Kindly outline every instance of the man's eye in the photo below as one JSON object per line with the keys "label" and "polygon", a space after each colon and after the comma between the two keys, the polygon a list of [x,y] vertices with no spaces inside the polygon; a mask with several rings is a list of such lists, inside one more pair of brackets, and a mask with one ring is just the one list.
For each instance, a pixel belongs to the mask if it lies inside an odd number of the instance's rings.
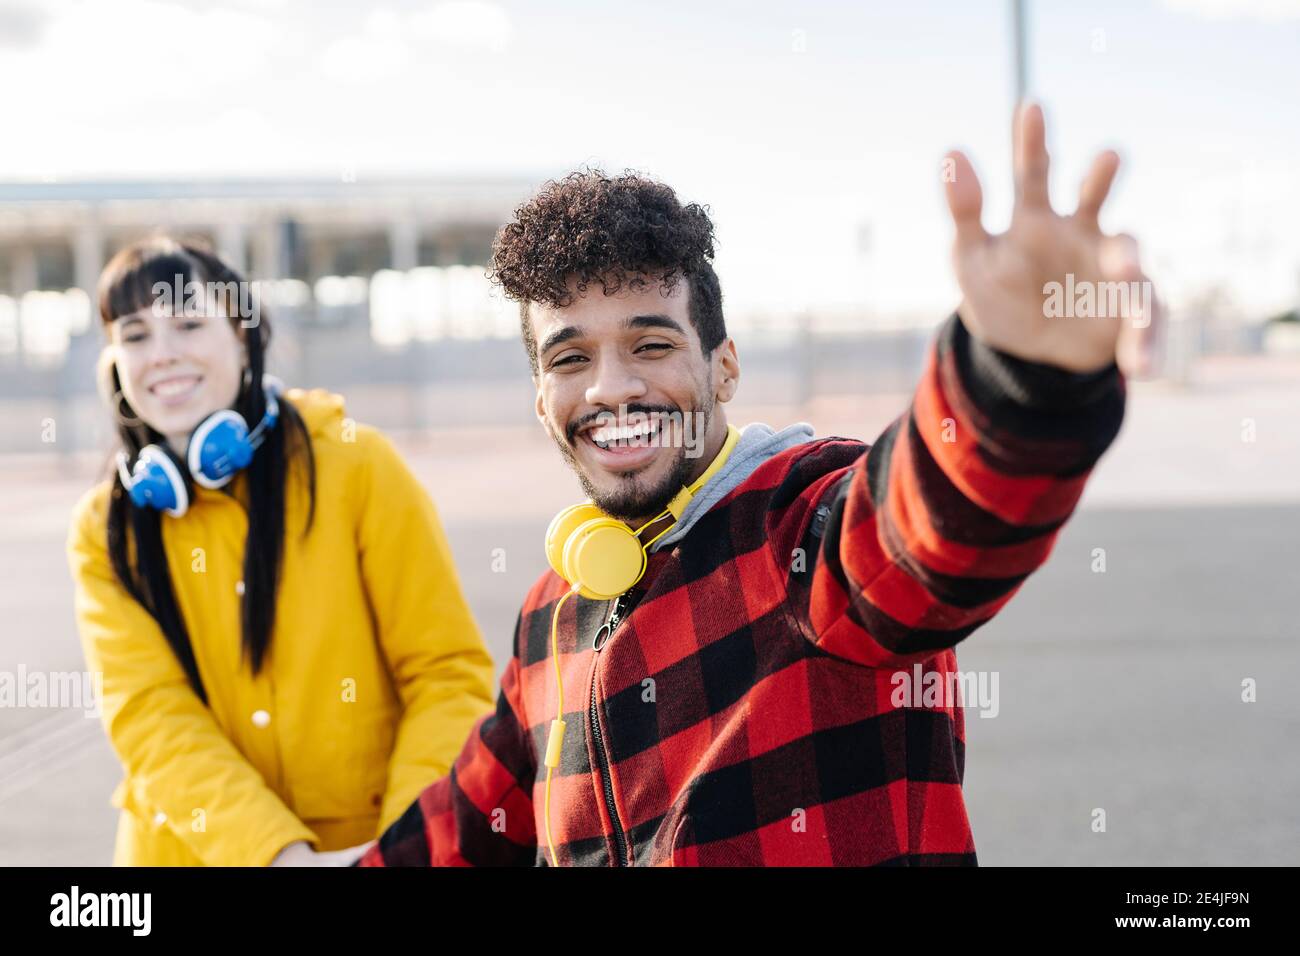
{"label": "man's eye", "polygon": [[573,364],[578,361],[585,361],[583,356],[575,354],[564,356],[552,363],[552,367],[556,367]]}
{"label": "man's eye", "polygon": [[637,348],[636,352],[640,352],[647,349],[651,349],[657,351],[665,351],[670,350],[674,347],[667,343],[647,343]]}
{"label": "man's eye", "polygon": [[147,336],[143,334],[135,334],[133,335],[128,335],[123,337],[123,343],[133,344],[144,341]]}

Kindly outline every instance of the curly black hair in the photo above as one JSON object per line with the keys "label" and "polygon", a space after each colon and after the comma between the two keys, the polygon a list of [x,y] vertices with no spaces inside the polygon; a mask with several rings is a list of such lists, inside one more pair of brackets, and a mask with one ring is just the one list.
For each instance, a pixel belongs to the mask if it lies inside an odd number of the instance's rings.
{"label": "curly black hair", "polygon": [[648,277],[657,277],[666,293],[684,276],[689,287],[689,314],[707,357],[726,337],[719,282],[711,261],[714,255],[714,227],[706,208],[694,203],[683,205],[670,187],[631,172],[612,178],[599,169],[586,169],[546,183],[535,196],[515,209],[514,219],[499,230],[494,241],[490,278],[502,287],[508,297],[521,303],[521,331],[534,375],[539,371],[537,348],[527,310],[532,301],[561,309],[573,301],[567,282],[576,278],[578,294],[585,294],[590,283],[598,283],[606,295],[616,293],[625,283],[632,289],[644,288]]}

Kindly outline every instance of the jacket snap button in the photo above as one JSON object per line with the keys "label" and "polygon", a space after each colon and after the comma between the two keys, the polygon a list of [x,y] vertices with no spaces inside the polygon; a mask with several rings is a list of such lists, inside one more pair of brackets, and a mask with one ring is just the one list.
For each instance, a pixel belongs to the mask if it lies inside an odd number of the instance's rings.
{"label": "jacket snap button", "polygon": [[241,580],[236,582],[235,587],[235,591],[238,596],[243,596],[245,592],[245,583]]}
{"label": "jacket snap button", "polygon": [[252,723],[259,728],[264,728],[268,726],[271,720],[270,714],[265,710],[258,709],[251,716]]}
{"label": "jacket snap button", "polygon": [[154,824],[157,826],[162,826],[167,820],[167,816],[165,812],[159,811],[154,815]]}

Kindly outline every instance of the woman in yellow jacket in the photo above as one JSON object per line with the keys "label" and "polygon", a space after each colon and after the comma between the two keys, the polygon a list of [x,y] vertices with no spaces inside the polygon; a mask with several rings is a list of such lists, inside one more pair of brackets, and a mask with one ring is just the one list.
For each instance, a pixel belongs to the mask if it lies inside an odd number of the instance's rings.
{"label": "woman in yellow jacket", "polygon": [[446,774],[476,719],[491,708],[492,663],[460,590],[449,547],[431,501],[386,437],[346,417],[341,398],[318,390],[279,392],[263,378],[263,357],[270,330],[239,276],[201,246],[156,238],[125,248],[106,266],[98,303],[107,334],[100,379],[115,406],[122,445],[117,475],[90,491],[77,506],[68,538],[78,624],[90,671],[102,674],[104,724],[126,774],[113,799],[121,809],[114,861],[120,865],[265,865],[273,863],[345,863],[404,812],[425,785]]}

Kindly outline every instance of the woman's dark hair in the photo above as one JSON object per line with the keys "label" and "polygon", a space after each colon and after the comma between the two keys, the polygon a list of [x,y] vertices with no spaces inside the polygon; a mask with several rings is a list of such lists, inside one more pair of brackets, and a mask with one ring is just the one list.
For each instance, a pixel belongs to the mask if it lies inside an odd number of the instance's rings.
{"label": "woman's dark hair", "polygon": [[528,314],[530,301],[561,308],[571,303],[568,281],[576,279],[578,292],[584,295],[590,283],[598,283],[606,295],[616,293],[625,282],[633,289],[644,286],[647,275],[656,276],[667,292],[684,276],[689,288],[689,315],[707,357],[726,337],[719,281],[711,262],[714,255],[714,228],[706,208],[694,203],[683,205],[670,187],[630,172],[613,178],[598,170],[588,169],[545,184],[539,192],[515,210],[514,220],[501,227],[494,240],[490,276],[510,298],[520,302],[522,336],[534,375],[538,370],[537,346]]}
{"label": "woman's dark hair", "polygon": [[[315,501],[315,464],[311,442],[303,420],[289,401],[279,401],[279,424],[270,430],[246,470],[248,509],[240,619],[243,655],[255,675],[263,665],[273,631],[285,531],[285,489],[293,459],[301,457],[310,499],[304,536],[313,524]],[[131,595],[154,616],[200,699],[208,702],[185,622],[175,595],[162,542],[162,511],[134,506],[119,477],[114,476],[108,512],[106,542],[115,574]],[[245,279],[200,244],[156,236],[121,249],[107,265],[99,281],[98,305],[104,327],[121,317],[153,306],[158,284],[183,290],[191,283],[220,283],[225,290],[245,289]],[[267,402],[263,387],[264,355],[271,331],[264,309],[255,310],[256,322],[242,322],[237,312],[229,317],[244,338],[249,366],[234,407],[252,427],[263,418]],[[104,388],[112,395],[121,443],[132,464],[143,447],[152,443],[166,448],[164,437],[142,421],[123,396],[116,364],[104,368]],[[176,463],[189,483],[189,474],[179,456]],[[242,294],[232,301],[248,301]]]}

